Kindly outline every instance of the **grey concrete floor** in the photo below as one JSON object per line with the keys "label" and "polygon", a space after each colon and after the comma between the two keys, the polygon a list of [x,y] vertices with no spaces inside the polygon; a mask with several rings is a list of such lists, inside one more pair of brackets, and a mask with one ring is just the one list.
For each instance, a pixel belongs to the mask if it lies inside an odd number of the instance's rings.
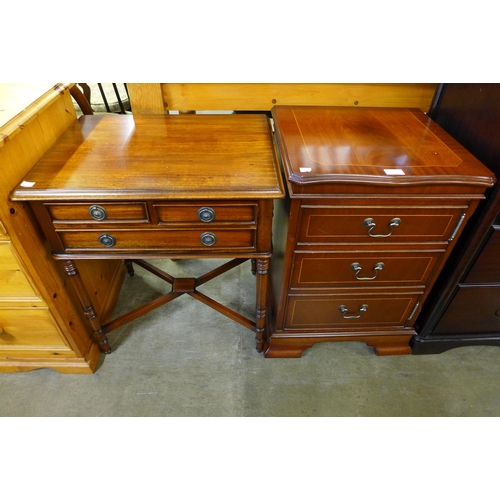
{"label": "grey concrete floor", "polygon": [[[500,415],[500,348],[480,346],[454,349],[439,355],[377,357],[372,348],[357,342],[323,343],[305,351],[300,359],[266,359],[256,351],[252,332],[188,296],[182,296],[141,318],[110,333],[109,338],[115,352],[102,358],[94,375],[62,375],[48,368],[24,373],[0,373],[0,416],[79,416],[98,417],[138,416],[307,417],[496,416]],[[199,288],[208,295],[250,317],[253,312],[255,284],[248,262]],[[168,290],[169,285],[136,266],[136,276],[126,277],[116,310],[118,315]],[[202,275],[220,262],[216,260],[154,261],[176,277]]]}

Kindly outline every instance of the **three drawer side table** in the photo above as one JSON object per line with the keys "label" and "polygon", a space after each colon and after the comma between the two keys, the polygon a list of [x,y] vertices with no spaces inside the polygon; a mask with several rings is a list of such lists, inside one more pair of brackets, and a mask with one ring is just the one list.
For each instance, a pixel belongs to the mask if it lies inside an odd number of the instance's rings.
{"label": "three drawer side table", "polygon": [[274,222],[274,252],[271,262],[272,285],[274,300],[269,339],[265,347],[266,357],[300,357],[306,348],[323,341],[361,341],[374,347],[378,355],[411,354],[409,342],[415,333],[414,322],[463,228],[487,189],[495,183],[495,177],[491,172],[422,112],[414,109],[295,106],[275,106],[272,111],[276,136],[289,198],[276,203]]}
{"label": "three drawer side table", "polygon": [[[268,320],[268,271],[272,248],[273,201],[285,196],[269,118],[262,114],[236,115],[104,115],[82,116],[28,174],[11,194],[12,201],[29,202],[51,246],[54,258],[60,261],[91,325],[95,339],[103,353],[111,352],[107,333],[184,294],[189,295],[255,332],[257,350],[263,350]],[[101,323],[78,271],[77,262],[81,259],[123,259],[132,275],[134,262],[172,285],[171,290],[159,298],[105,324]],[[250,259],[257,280],[255,318],[245,317],[200,292],[197,287]],[[203,276],[190,278],[174,278],[150,263],[150,259],[220,258],[228,261]]]}

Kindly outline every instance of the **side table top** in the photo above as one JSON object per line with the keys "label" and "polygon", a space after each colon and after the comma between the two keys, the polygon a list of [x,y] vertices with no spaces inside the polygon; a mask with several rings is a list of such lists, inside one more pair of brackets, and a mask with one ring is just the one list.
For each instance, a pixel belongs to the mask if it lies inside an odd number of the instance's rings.
{"label": "side table top", "polygon": [[315,106],[275,106],[272,111],[286,176],[289,182],[298,185],[318,183],[351,183],[389,185],[425,185],[458,183],[491,187],[495,181],[493,173],[421,111],[416,109],[392,108],[323,107]]}
{"label": "side table top", "polygon": [[204,115],[108,115],[83,116],[65,132],[54,146],[27,175],[11,195],[11,200],[108,199],[226,199],[281,198],[285,194],[276,156],[269,120],[265,114]]}

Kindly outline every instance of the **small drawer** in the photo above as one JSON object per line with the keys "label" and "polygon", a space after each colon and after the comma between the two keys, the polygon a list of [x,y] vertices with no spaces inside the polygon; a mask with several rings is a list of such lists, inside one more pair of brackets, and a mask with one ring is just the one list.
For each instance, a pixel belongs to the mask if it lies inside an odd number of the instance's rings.
{"label": "small drawer", "polygon": [[381,253],[373,252],[295,252],[291,277],[291,288],[318,288],[383,286],[425,286],[444,251],[432,252],[394,252],[386,251]]}
{"label": "small drawer", "polygon": [[63,203],[45,204],[46,208],[55,224],[88,223],[97,223],[118,221],[122,222],[143,223],[149,222],[149,220],[146,203],[142,202],[132,203],[75,203],[67,204]]}
{"label": "small drawer", "polygon": [[251,224],[256,222],[257,204],[234,204],[212,203],[208,202],[200,204],[178,204],[174,203],[164,204],[155,204],[154,207],[160,225],[191,224],[207,224],[214,223],[218,224],[231,223],[240,223]]}
{"label": "small drawer", "polygon": [[67,252],[79,251],[83,252],[92,251],[120,252],[133,251],[197,251],[213,250],[218,251],[224,250],[237,251],[252,251],[255,247],[255,230],[224,230],[206,231],[198,230],[188,230],[112,231],[63,231],[57,232]]}
{"label": "small drawer", "polygon": [[409,319],[413,319],[420,294],[409,294],[363,294],[299,295],[289,295],[288,300],[285,323],[285,328],[300,329],[344,329],[366,327],[404,327]]}
{"label": "small drawer", "polygon": [[466,211],[466,207],[401,207],[397,206],[377,207],[324,207],[304,206],[301,211],[301,222],[299,226],[298,241],[304,243],[317,243],[321,244],[338,243],[374,243],[379,244],[425,242],[447,242],[454,232]]}

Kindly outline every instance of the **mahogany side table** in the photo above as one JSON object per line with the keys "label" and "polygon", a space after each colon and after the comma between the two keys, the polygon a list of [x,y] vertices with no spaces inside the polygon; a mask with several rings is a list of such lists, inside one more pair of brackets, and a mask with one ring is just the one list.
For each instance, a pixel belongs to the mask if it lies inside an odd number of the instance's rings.
{"label": "mahogany side table", "polygon": [[[262,351],[266,336],[268,305],[268,271],[272,248],[273,201],[285,197],[269,118],[262,114],[236,115],[121,115],[83,116],[65,132],[54,146],[25,177],[11,195],[11,200],[29,202],[52,248],[54,258],[61,262],[94,332],[94,338],[103,353],[112,352],[105,334],[184,294],[189,295],[255,332],[257,350]],[[131,274],[133,261],[172,285],[171,291],[151,302],[105,324],[101,323],[75,264],[78,259],[124,259]],[[256,277],[256,311],[254,320],[247,318],[201,293],[197,287],[249,259],[253,262],[252,270]],[[171,259],[211,258],[232,259],[199,278],[174,278],[146,261],[154,258]]]}

